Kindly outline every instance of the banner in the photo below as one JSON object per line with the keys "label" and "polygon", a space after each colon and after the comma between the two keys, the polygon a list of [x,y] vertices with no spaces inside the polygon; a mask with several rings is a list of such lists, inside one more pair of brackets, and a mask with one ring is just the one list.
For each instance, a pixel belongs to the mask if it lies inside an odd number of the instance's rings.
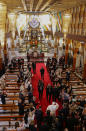
{"label": "banner", "polygon": [[62,19],[61,12],[60,12],[58,13],[57,14],[57,27],[56,25],[57,29],[57,33],[59,30],[61,33],[62,29]]}

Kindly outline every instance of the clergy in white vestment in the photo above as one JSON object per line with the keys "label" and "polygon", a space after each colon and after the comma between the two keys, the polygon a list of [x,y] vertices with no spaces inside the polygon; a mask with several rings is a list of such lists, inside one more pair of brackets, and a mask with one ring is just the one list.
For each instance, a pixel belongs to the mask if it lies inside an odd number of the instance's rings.
{"label": "clergy in white vestment", "polygon": [[53,103],[47,107],[47,110],[50,110],[50,114],[54,116],[56,116],[56,112],[59,107],[59,104],[55,102],[51,102]]}

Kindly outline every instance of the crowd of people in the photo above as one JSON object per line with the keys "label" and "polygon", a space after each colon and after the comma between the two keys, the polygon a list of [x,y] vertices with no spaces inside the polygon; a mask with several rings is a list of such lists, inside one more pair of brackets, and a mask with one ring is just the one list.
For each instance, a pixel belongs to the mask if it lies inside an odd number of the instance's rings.
{"label": "crowd of people", "polygon": [[[26,128],[32,131],[35,130],[39,129],[39,131],[45,130],[48,131],[60,131],[67,130],[71,131],[78,130],[83,130],[86,128],[85,126],[86,122],[85,117],[86,112],[86,108],[84,108],[86,102],[84,101],[86,100],[81,100],[79,105],[76,103],[79,102],[78,98],[76,101],[75,96],[72,96],[72,85],[70,84],[70,80],[71,70],[68,68],[65,69],[60,66],[60,68],[59,69],[59,65],[56,59],[54,58],[48,58],[46,66],[49,73],[52,84],[48,84],[46,87],[46,98],[50,103],[52,99],[53,100],[52,104],[49,105],[46,110],[46,114],[44,117],[41,107],[37,108],[36,107],[38,103],[35,102],[36,98],[34,98],[33,93],[33,89],[31,83],[31,81],[29,81],[29,83],[31,86],[32,87],[28,90],[28,94],[30,94],[29,99],[28,97],[29,103],[30,105],[31,103],[31,108],[28,110],[26,112],[24,116],[24,124],[23,128]],[[38,85],[39,99],[43,99],[42,98],[44,87],[44,82],[43,84],[44,76],[44,71],[43,66],[40,70],[41,78],[41,80],[39,80]],[[56,111],[59,107],[58,103],[57,102],[57,98],[62,104],[62,109],[58,111],[58,115],[56,112]],[[29,69],[33,68],[33,73],[36,73],[36,66],[36,62],[35,64],[32,63],[32,67],[31,66],[27,66],[31,68]],[[66,72],[66,76],[65,83],[63,81],[62,75],[62,71],[64,71]]]}
{"label": "crowd of people", "polygon": [[[47,63],[47,69],[50,75],[51,81],[52,81],[54,86],[53,89],[54,90],[55,90],[56,95],[55,95],[59,101],[61,101],[63,107],[59,112],[56,118],[58,118],[59,131],[62,131],[66,129],[66,130],[70,131],[81,130],[79,131],[83,130],[86,130],[86,121],[85,117],[86,109],[86,103],[85,98],[83,99],[77,99],[77,97],[72,95],[72,85],[70,84],[70,80],[71,72],[70,68],[67,68],[63,66],[62,61],[64,62],[64,60],[60,61],[60,62],[59,64],[55,58],[48,58]],[[61,73],[64,72],[64,70],[66,75],[65,79],[65,83],[64,83]],[[59,65],[60,63],[61,67]],[[57,89],[54,89],[55,88]],[[52,92],[53,94],[53,91]],[[51,97],[51,94],[50,95]]]}
{"label": "crowd of people", "polygon": [[[18,122],[15,123],[15,128],[18,130],[22,130],[27,129],[30,131],[38,131],[36,130],[43,131],[67,131],[74,131],[78,130],[82,131],[86,129],[86,103],[85,99],[79,100],[80,99],[75,99],[76,96],[73,96],[72,93],[72,86],[70,83],[71,70],[69,68],[65,68],[65,69],[61,66],[59,66],[59,64],[56,59],[57,58],[48,58],[47,61],[46,66],[47,70],[49,73],[51,81],[51,84],[49,83],[44,87],[44,78],[45,71],[43,67],[40,70],[41,80],[38,81],[38,85],[39,99],[40,101],[42,99],[43,93],[44,88],[45,88],[46,88],[46,98],[48,102],[49,100],[50,105],[47,107],[45,115],[44,114],[44,113],[41,106],[38,107],[37,105],[40,104],[36,101],[36,97],[33,94],[33,89],[31,80],[34,74],[36,74],[36,62],[30,62],[30,57],[28,60],[27,70],[25,74],[24,73],[24,59],[18,60],[16,66],[18,66],[19,70],[19,72],[17,82],[20,88],[18,105],[19,109],[19,115],[24,115],[24,117],[22,121]],[[25,99],[27,95],[28,99],[29,108],[26,110],[23,108],[26,106]],[[66,73],[66,77],[65,82],[63,81],[62,74],[63,71],[67,72]],[[59,107],[59,105],[57,102],[58,99],[61,102],[62,106],[62,108],[56,113]],[[6,104],[7,103],[3,100],[6,98],[2,98],[1,96],[2,102],[2,104]],[[16,68],[15,67],[15,61],[12,61],[12,67]],[[33,74],[31,70],[31,69],[33,69]],[[6,97],[6,94],[4,94],[4,97]],[[53,101],[52,103],[51,105],[51,101]],[[2,95],[4,93],[3,91]],[[13,70],[12,68],[11,71]]]}

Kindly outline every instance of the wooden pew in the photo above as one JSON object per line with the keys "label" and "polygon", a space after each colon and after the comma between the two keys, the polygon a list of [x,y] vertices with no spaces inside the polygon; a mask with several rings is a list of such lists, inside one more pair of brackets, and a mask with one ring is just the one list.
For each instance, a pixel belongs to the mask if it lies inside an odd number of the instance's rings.
{"label": "wooden pew", "polygon": [[9,121],[20,120],[25,116],[21,115],[14,115],[12,116],[0,116],[0,121]]}

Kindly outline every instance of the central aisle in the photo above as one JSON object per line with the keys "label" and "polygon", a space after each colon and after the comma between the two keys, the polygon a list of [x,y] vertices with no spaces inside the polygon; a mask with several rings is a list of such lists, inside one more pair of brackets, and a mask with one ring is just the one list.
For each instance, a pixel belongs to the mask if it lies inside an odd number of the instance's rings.
{"label": "central aisle", "polygon": [[[36,66],[36,74],[33,74],[32,80],[33,92],[33,96],[37,97],[36,98],[36,101],[39,102],[39,105],[37,106],[41,105],[43,113],[44,112],[45,113],[47,106],[52,103],[52,101],[49,103],[46,98],[46,87],[48,83],[52,84],[50,79],[49,74],[44,63],[37,63]],[[43,96],[41,100],[39,100],[39,99],[38,86],[37,88],[39,79],[41,80],[41,78],[40,69],[43,67],[45,71],[44,76],[44,85]],[[60,109],[62,108],[61,103],[58,102],[59,106],[59,110]]]}

